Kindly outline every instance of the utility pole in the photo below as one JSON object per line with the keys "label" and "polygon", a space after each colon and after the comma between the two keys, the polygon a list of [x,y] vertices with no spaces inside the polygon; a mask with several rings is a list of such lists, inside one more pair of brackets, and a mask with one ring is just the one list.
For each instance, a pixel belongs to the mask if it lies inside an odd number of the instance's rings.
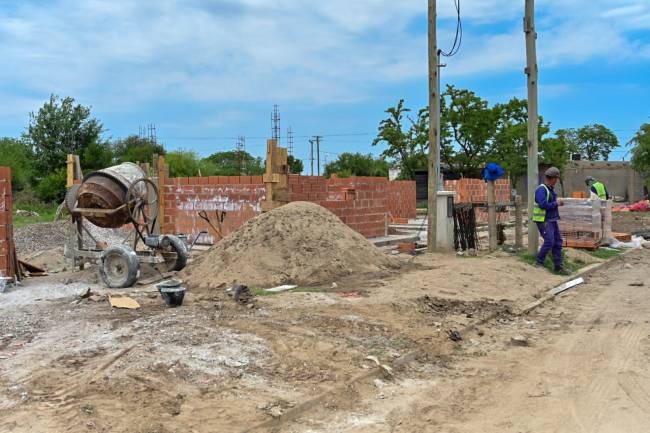
{"label": "utility pole", "polygon": [[532,255],[537,255],[539,237],[536,229],[532,221],[534,203],[535,191],[538,185],[538,103],[538,71],[536,51],[536,40],[537,36],[534,23],[534,0],[525,0],[524,33],[525,31],[527,64],[525,71],[528,78],[527,89],[528,87],[528,129],[527,133],[528,143],[528,235],[528,253]]}
{"label": "utility pole", "polygon": [[315,136],[317,157],[317,175],[320,176],[321,172],[320,167],[321,169],[320,162],[320,142],[322,138],[321,136]]}
{"label": "utility pole", "polygon": [[310,148],[310,158],[311,170],[310,175],[313,176],[314,174],[314,140],[310,139],[309,138]]}
{"label": "utility pole", "polygon": [[430,118],[428,172],[428,220],[427,243],[428,252],[433,252],[437,251],[437,209],[438,187],[438,177],[437,168],[439,165],[439,150],[436,145],[438,143],[440,107],[439,92],[439,82],[438,78],[439,64],[436,34],[436,0],[428,0],[428,51],[429,73],[429,110]]}

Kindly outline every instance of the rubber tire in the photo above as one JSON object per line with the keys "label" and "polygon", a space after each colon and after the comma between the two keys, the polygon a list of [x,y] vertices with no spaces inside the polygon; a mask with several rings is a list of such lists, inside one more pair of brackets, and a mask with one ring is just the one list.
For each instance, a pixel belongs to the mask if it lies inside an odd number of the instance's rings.
{"label": "rubber tire", "polygon": [[186,245],[181,239],[176,236],[172,235],[165,235],[160,243],[164,247],[170,246],[174,253],[175,252],[177,256],[176,261],[172,265],[168,265],[168,271],[181,271],[187,265],[188,257],[188,253]]}
{"label": "rubber tire", "polygon": [[[115,245],[102,252],[99,269],[101,277],[108,288],[122,288],[131,287],[137,280],[139,273],[140,262],[138,257],[131,247],[124,245]],[[109,268],[110,265],[109,260],[111,256],[121,259],[126,268],[120,268],[119,276]]]}

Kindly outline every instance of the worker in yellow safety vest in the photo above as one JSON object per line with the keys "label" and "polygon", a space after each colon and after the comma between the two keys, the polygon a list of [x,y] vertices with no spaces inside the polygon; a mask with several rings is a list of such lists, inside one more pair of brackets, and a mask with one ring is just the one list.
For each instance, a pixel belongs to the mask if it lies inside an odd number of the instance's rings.
{"label": "worker in yellow safety vest", "polygon": [[596,196],[601,200],[608,200],[610,197],[604,184],[593,177],[591,175],[585,179],[585,182],[590,189],[590,192]]}
{"label": "worker in yellow safety vest", "polygon": [[544,242],[537,256],[535,265],[538,267],[543,267],[547,255],[550,251],[552,254],[555,272],[564,275],[569,275],[570,271],[563,266],[562,248],[563,244],[558,222],[560,218],[558,207],[564,205],[563,199],[557,198],[554,188],[560,176],[560,170],[554,166],[545,171],[545,181],[535,190],[535,201],[533,209],[532,221],[536,223],[538,229],[540,234],[543,238]]}

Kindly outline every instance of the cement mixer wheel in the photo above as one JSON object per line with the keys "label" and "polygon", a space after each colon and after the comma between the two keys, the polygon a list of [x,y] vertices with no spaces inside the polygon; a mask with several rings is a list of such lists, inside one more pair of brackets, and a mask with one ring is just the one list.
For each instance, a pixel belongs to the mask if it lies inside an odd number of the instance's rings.
{"label": "cement mixer wheel", "polygon": [[[159,193],[158,188],[154,182],[148,178],[140,178],[132,183],[127,190],[126,199],[132,223],[139,226],[145,226],[153,221],[158,217],[159,209]],[[142,182],[145,188],[146,193],[145,197],[140,196],[137,191]],[[149,190],[150,188],[152,192],[150,197]]]}
{"label": "cement mixer wheel", "polygon": [[105,250],[102,254],[99,269],[102,279],[106,285],[111,288],[122,288],[131,287],[138,279],[140,262],[136,253],[129,247],[125,245],[116,245]]}
{"label": "cement mixer wheel", "polygon": [[161,242],[161,247],[165,260],[165,264],[168,271],[180,271],[186,266],[188,258],[188,252],[185,244],[179,237],[172,235],[165,235]]}

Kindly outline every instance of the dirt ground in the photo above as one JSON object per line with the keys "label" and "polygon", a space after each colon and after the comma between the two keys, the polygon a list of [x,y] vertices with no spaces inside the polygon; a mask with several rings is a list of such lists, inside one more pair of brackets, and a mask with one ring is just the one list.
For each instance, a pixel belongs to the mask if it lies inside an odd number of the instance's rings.
{"label": "dirt ground", "polygon": [[[402,270],[369,278],[344,280],[331,287],[256,297],[250,305],[239,305],[223,291],[189,293],[182,308],[166,308],[153,286],[113,291],[132,295],[143,307],[137,310],[112,310],[91,270],[79,275],[66,272],[44,279],[33,279],[0,295],[0,432],[126,432],[130,433],[255,432],[644,432],[650,415],[650,343],[648,282],[650,251],[635,251],[591,274],[583,284],[525,316],[517,315],[519,309],[564,280],[503,252],[472,259],[441,255],[402,256]],[[79,300],[88,287],[100,297]],[[452,342],[448,332],[457,330],[463,340]],[[515,335],[527,338],[523,346],[510,341]]]}

